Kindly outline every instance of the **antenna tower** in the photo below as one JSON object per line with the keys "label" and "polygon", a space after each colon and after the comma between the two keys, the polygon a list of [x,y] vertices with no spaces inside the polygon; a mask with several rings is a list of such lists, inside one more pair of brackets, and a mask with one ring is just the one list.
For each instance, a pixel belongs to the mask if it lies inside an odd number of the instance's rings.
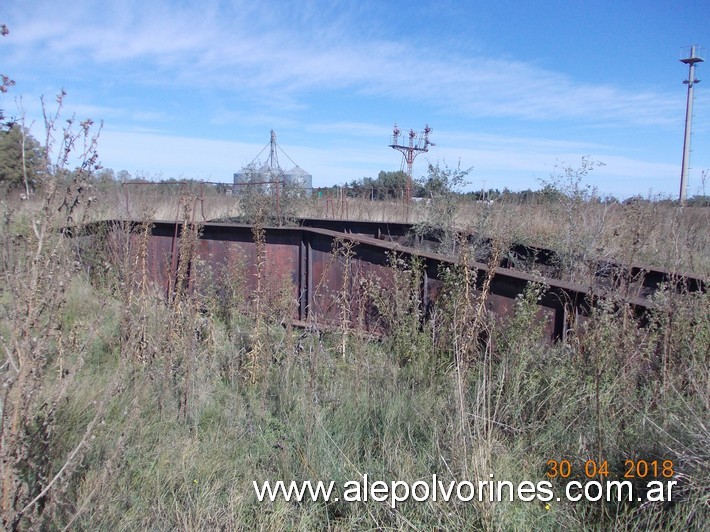
{"label": "antenna tower", "polygon": [[276,133],[272,128],[270,131],[270,144],[269,167],[272,169],[280,169],[278,158],[276,138]]}
{"label": "antenna tower", "polygon": [[276,142],[277,137],[276,132],[272,129],[270,132],[270,141],[259,153],[252,161],[249,165],[254,165],[267,148],[270,150],[267,165],[274,175],[283,174],[283,171],[280,166],[278,156],[278,150],[296,167],[296,163],[290,157]]}
{"label": "antenna tower", "polygon": [[697,55],[697,45],[692,45],[689,52],[689,56],[679,60],[689,66],[689,76],[683,83],[688,85],[685,126],[684,142],[682,162],[681,178],[679,200],[681,204],[685,204],[687,196],[688,175],[691,145],[692,121],[692,112],[694,96],[693,91],[694,84],[701,82],[695,78],[695,64],[705,61]]}
{"label": "antenna tower", "polygon": [[412,195],[412,171],[414,159],[421,153],[428,152],[429,146],[436,146],[429,139],[429,135],[433,130],[427,124],[422,132],[418,134],[411,128],[408,134],[408,144],[399,144],[400,134],[404,143],[404,136],[396,123],[394,124],[390,147],[401,152],[403,156],[402,170],[406,162],[407,187],[406,185],[406,199],[408,203],[411,199]]}

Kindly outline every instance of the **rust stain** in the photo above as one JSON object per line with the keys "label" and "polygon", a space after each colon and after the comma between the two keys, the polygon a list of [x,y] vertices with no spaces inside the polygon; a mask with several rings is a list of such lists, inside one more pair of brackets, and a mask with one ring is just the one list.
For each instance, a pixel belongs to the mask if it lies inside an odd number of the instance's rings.
{"label": "rust stain", "polygon": [[[190,267],[190,285],[203,289],[209,282],[222,287],[236,276],[242,287],[247,301],[254,296],[257,289],[258,263],[262,264],[262,296],[271,301],[286,299],[286,308],[293,323],[334,323],[343,318],[343,304],[353,325],[365,331],[378,334],[382,332],[376,310],[365,288],[366,283],[375,283],[386,295],[393,287],[397,270],[390,265],[394,253],[406,262],[414,258],[421,262],[425,275],[420,288],[420,300],[422,312],[427,316],[435,306],[443,285],[439,277],[441,269],[457,265],[454,259],[429,252],[405,247],[397,243],[359,234],[346,234],[327,229],[299,227],[264,228],[265,240],[259,246],[255,243],[252,227],[246,225],[201,223],[201,236],[196,248],[196,257]],[[552,279],[542,279],[549,288],[539,302],[538,317],[543,320],[546,336],[551,339],[563,338],[569,329],[587,314],[594,299],[584,287]],[[148,248],[149,279],[167,293],[175,281],[175,261],[173,253],[173,238],[178,250],[182,231],[181,225],[175,237],[175,222],[154,222]],[[487,300],[487,309],[504,321],[513,314],[516,300],[530,282],[541,282],[540,278],[515,270],[496,268]],[[636,297],[624,301],[640,316],[651,306],[646,300]],[[477,279],[479,290],[489,268],[485,264],[473,263],[472,268],[478,272]],[[351,256],[333,252],[337,241],[349,241]],[[135,249],[137,235],[133,235],[131,245]],[[263,260],[258,256],[261,248],[263,253]]]}

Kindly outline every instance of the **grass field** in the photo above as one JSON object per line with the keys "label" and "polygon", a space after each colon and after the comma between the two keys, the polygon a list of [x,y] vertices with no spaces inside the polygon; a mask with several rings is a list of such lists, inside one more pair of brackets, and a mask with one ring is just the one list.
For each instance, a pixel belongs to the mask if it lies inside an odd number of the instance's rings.
{"label": "grass field", "polygon": [[[499,239],[504,244],[514,242],[553,249],[582,261],[592,257],[614,260],[623,264],[635,263],[708,277],[710,272],[710,207],[695,206],[684,209],[672,202],[653,199],[625,203],[605,202],[576,181],[572,184],[558,181],[559,200],[525,202],[504,199],[490,203],[477,201],[453,194],[425,202],[375,201],[364,198],[340,198],[337,193],[327,193],[322,197],[281,198],[279,223],[300,217],[327,218],[373,221],[408,222],[446,231],[455,229],[477,233]],[[181,198],[187,193],[192,219],[199,222],[241,218],[248,221],[255,216],[246,203],[256,198],[225,195],[209,187],[170,185],[123,185],[117,183],[93,188],[91,206],[78,205],[76,220],[117,219],[136,219],[175,220],[185,216]],[[15,212],[35,209],[40,199],[27,202],[11,201],[16,207]],[[277,203],[273,197],[264,206],[275,212]]]}
{"label": "grass field", "polygon": [[[55,231],[70,221],[129,217],[140,220],[185,217],[215,219],[243,214],[243,206],[231,196],[198,197],[150,190],[129,196],[120,185],[98,193],[48,184],[30,202],[3,201],[0,234],[0,330],[5,360],[2,369],[2,522],[5,529],[157,530],[258,529],[705,530],[710,526],[710,365],[710,300],[708,294],[678,294],[663,289],[654,296],[656,308],[645,327],[639,329],[623,308],[597,307],[583,330],[554,345],[542,341],[542,329],[535,317],[535,302],[545,287],[533,286],[519,298],[514,317],[502,323],[482,311],[482,297],[466,297],[467,271],[453,271],[433,320],[423,324],[412,302],[417,267],[400,264],[395,289],[382,298],[381,309],[388,320],[388,333],[382,340],[367,340],[353,333],[308,331],[288,326],[288,296],[273,290],[248,297],[237,274],[229,286],[179,290],[169,302],[146,281],[147,222],[135,231],[135,245],[83,246]],[[454,227],[492,236],[503,245],[515,241],[554,248],[571,258],[563,275],[581,280],[586,258],[611,258],[710,275],[709,208],[684,208],[656,202],[608,205],[568,195],[569,200],[549,204],[459,203],[440,207],[352,200],[337,212],[323,200],[299,200],[283,205],[289,216],[346,215],[355,219],[421,222],[450,230]],[[577,473],[590,461],[608,464],[608,479],[622,479],[630,460],[673,464],[668,478],[677,481],[672,501],[638,503],[545,501],[401,502],[395,509],[385,502],[257,502],[252,481],[333,480],[340,484],[367,476],[379,480],[427,481],[435,474],[443,483],[497,479],[514,482],[546,480],[550,460],[568,460]],[[183,239],[182,257],[192,257],[200,226]],[[648,476],[632,479],[641,494]],[[565,481],[556,477],[551,484],[560,493]],[[96,197],[87,207],[87,193]]]}

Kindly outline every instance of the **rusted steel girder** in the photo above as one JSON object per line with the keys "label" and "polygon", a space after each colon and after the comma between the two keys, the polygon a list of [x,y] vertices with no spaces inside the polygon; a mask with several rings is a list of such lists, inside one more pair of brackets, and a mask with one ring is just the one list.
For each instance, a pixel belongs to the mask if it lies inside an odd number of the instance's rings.
{"label": "rusted steel girder", "polygon": [[[260,242],[256,242],[253,226],[236,224],[200,223],[200,236],[192,262],[189,266],[190,285],[199,291],[211,283],[220,287],[236,276],[247,299],[283,297],[287,302],[287,318],[296,323],[327,327],[341,320],[343,300],[349,305],[353,316],[352,327],[376,334],[381,333],[377,316],[363,289],[363,282],[373,282],[386,293],[393,285],[396,270],[391,265],[393,252],[407,263],[414,259],[421,262],[423,277],[419,293],[422,309],[434,307],[443,285],[442,272],[459,264],[455,259],[427,251],[405,247],[397,243],[366,236],[310,227],[265,227]],[[538,304],[538,317],[543,320],[546,336],[552,340],[563,339],[570,329],[582,323],[602,295],[592,293],[590,288],[558,280],[543,278],[511,269],[495,268],[492,273],[486,263],[468,262],[469,270],[475,273],[474,292],[479,294],[488,276],[491,290],[487,295],[486,308],[502,318],[512,315],[516,299],[530,283],[543,283],[548,287]],[[168,294],[175,285],[174,249],[179,249],[184,225],[173,222],[156,221],[152,223],[148,249],[148,276]],[[636,316],[642,316],[652,305],[643,298],[618,298],[615,304],[628,306]],[[85,227],[89,234],[101,224],[115,225],[117,232],[127,223],[138,226],[138,222],[103,222]],[[346,254],[334,252],[344,241],[350,251]]]}
{"label": "rusted steel girder", "polygon": [[[640,264],[624,265],[608,260],[594,262],[593,269],[597,285],[610,287],[616,279],[625,278],[637,287],[637,295],[647,296],[658,290],[659,286],[664,283],[679,291],[700,292],[707,291],[707,281],[688,272],[667,271],[653,266]],[[434,248],[439,242],[436,235],[424,233],[418,236],[416,242],[412,242],[415,228],[414,224],[404,223],[303,218],[297,221],[301,226],[326,229],[351,234],[356,234],[399,243],[412,243],[415,247]],[[551,268],[559,267],[561,260],[556,250],[520,244],[513,244],[500,262],[500,267],[515,268],[517,260]],[[476,241],[484,245],[492,245],[491,238],[460,232],[459,236],[465,241]]]}

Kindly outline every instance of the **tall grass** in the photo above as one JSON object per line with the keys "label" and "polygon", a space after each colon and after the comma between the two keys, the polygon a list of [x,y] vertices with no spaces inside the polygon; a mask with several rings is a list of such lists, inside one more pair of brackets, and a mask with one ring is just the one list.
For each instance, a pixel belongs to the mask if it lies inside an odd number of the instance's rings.
{"label": "tall grass", "polygon": [[[357,359],[342,360],[342,333],[316,334],[279,330],[293,336],[289,350],[276,353],[256,384],[251,383],[247,351],[229,338],[242,328],[235,322],[208,316],[206,337],[193,345],[194,371],[166,381],[164,366],[175,363],[175,356],[163,351],[145,366],[135,365],[107,409],[105,433],[96,439],[77,474],[66,480],[62,510],[54,513],[51,521],[83,529],[118,527],[129,529],[358,528],[589,529],[704,529],[708,523],[707,340],[710,329],[705,295],[674,303],[677,318],[691,319],[669,337],[663,312],[646,331],[619,327],[619,316],[602,308],[588,323],[584,334],[564,345],[545,345],[535,314],[535,301],[543,287],[532,287],[519,301],[515,315],[506,324],[486,320],[490,340],[472,347],[464,375],[454,362],[453,342],[462,342],[461,332],[452,330],[436,349],[425,327],[406,344],[395,339],[359,346]],[[494,503],[401,503],[395,510],[383,503],[257,503],[251,485],[253,480],[334,480],[341,484],[367,473],[371,479],[427,480],[435,473],[442,481],[496,478],[515,482],[544,479],[548,459],[569,459],[577,468],[600,457],[609,461],[613,476],[622,474],[624,459],[674,459],[678,484],[673,504],[611,504],[552,502],[549,510],[541,503],[506,502]],[[75,393],[62,409],[63,435],[81,430],[81,414],[119,364],[120,349],[106,353],[98,350]],[[175,327],[170,333],[161,326],[174,310],[156,303],[148,341],[185,341],[195,330]],[[106,308],[104,332],[110,345],[120,344],[122,308],[115,303]],[[83,308],[99,295],[83,280],[74,286]],[[192,391],[184,412],[178,399],[164,401],[187,385]],[[665,365],[660,347],[669,341],[672,353]],[[224,371],[225,359],[235,366],[230,379]]]}
{"label": "tall grass", "polygon": [[[490,277],[477,284],[469,261],[476,251],[459,242],[460,266],[439,273],[445,286],[427,321],[419,304],[423,267],[392,255],[393,280],[387,286],[348,267],[353,250],[344,242],[334,248],[333,264],[347,269],[346,285],[360,287],[356,301],[345,285],[332,299],[340,308],[338,325],[332,330],[296,329],[288,324],[295,304],[288,280],[266,286],[267,254],[258,248],[256,290],[247,292],[242,265],[235,262],[219,273],[198,261],[201,217],[195,211],[195,196],[184,195],[174,212],[185,222],[174,284],[165,293],[149,282],[150,206],[142,210],[143,223],[109,233],[71,239],[57,230],[79,215],[91,218],[78,185],[61,192],[49,181],[36,208],[6,206],[2,230],[2,272],[0,330],[4,352],[2,410],[2,520],[5,529],[392,529],[532,530],[537,529],[707,530],[709,523],[710,296],[661,290],[654,296],[655,310],[640,327],[622,306],[601,304],[563,343],[545,343],[536,304],[546,287],[534,283],[518,298],[513,315],[503,320],[488,312]],[[365,473],[373,480],[477,480],[543,481],[549,460],[568,459],[578,471],[587,460],[608,461],[611,478],[623,476],[625,459],[672,460],[678,485],[671,503],[500,502],[406,501],[394,508],[383,502],[257,502],[251,483],[269,480],[360,480]],[[490,264],[495,265],[512,236],[546,238],[546,225],[531,221],[553,219],[563,228],[548,238],[572,256],[598,242],[603,254],[626,249],[625,261],[641,259],[670,232],[677,235],[662,248],[680,267],[708,254],[704,235],[686,235],[684,231],[703,222],[704,212],[679,211],[668,229],[651,224],[669,212],[617,208],[583,201],[555,213],[522,205],[505,209],[489,205],[460,206],[463,226],[479,228],[498,238]],[[366,301],[373,304],[386,335],[377,340],[355,334]],[[572,231],[560,221],[571,212],[591,222]],[[253,229],[257,248],[265,246],[260,224]]]}
{"label": "tall grass", "polygon": [[[566,181],[561,176],[554,183],[560,193],[551,198],[523,202],[503,197],[491,203],[450,195],[408,205],[400,201],[372,201],[361,198],[298,197],[285,195],[281,224],[298,217],[335,218],[370,221],[409,222],[441,236],[445,245],[439,250],[454,255],[454,230],[471,231],[483,236],[557,250],[561,257],[560,274],[569,280],[588,281],[590,260],[613,260],[623,265],[638,264],[710,277],[710,239],[707,229],[710,224],[710,207],[699,205],[684,208],[656,197],[628,203],[606,202],[594,191],[578,180]],[[180,217],[179,185],[163,186],[107,184],[95,198],[86,216],[92,219],[144,219],[174,220]],[[192,207],[195,221],[253,220],[261,201],[272,213],[276,213],[276,200],[272,197],[256,201],[250,196],[220,194],[208,186],[202,190],[184,185],[183,189],[192,191]],[[18,206],[22,210],[29,209],[26,202]]]}

